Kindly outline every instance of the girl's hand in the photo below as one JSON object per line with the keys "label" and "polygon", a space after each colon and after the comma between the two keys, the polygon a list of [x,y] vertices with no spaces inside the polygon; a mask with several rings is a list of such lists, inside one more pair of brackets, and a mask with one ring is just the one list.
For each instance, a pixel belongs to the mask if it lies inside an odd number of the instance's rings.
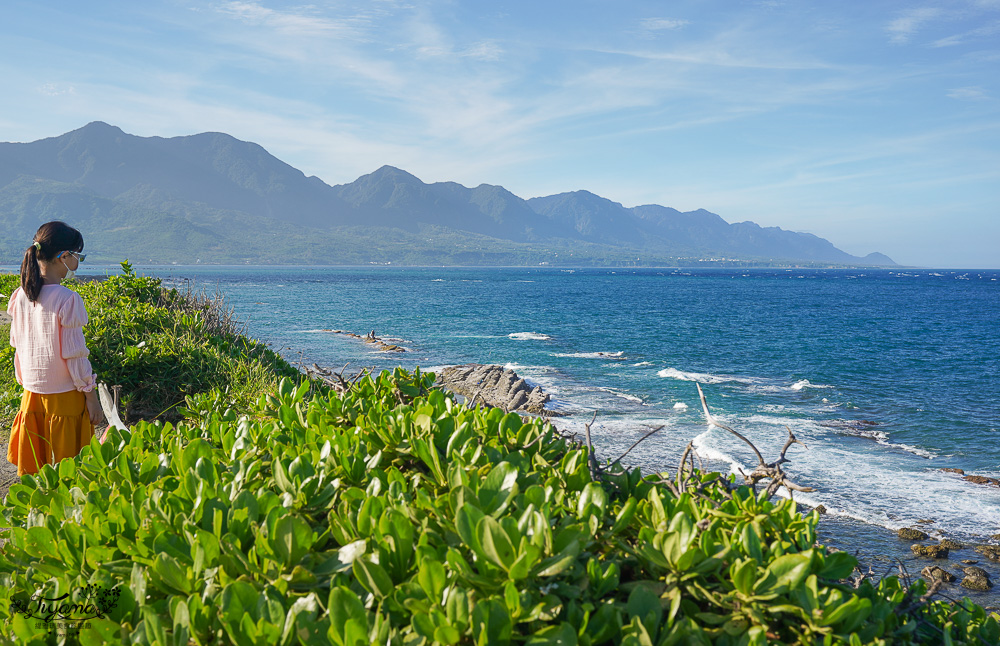
{"label": "girl's hand", "polygon": [[98,394],[96,389],[85,393],[86,405],[91,423],[95,426],[102,424],[105,420],[105,416],[101,406]]}

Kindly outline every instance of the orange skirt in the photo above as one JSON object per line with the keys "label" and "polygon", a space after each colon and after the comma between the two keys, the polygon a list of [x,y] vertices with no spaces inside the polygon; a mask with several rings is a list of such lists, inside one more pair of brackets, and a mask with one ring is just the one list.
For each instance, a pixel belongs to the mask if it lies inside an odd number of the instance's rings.
{"label": "orange skirt", "polygon": [[55,464],[65,458],[72,458],[78,455],[83,446],[88,445],[93,434],[93,429],[88,412],[84,393],[77,391],[44,395],[24,391],[20,409],[13,423],[7,459],[18,467],[18,476],[37,473],[44,464]]}

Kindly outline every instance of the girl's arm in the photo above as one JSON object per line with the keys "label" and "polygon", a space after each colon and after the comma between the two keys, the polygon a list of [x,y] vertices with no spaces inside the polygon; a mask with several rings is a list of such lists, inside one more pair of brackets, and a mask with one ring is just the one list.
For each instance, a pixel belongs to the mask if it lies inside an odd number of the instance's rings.
{"label": "girl's arm", "polygon": [[16,333],[17,327],[14,320],[16,313],[15,298],[19,290],[14,290],[9,298],[7,312],[11,317],[9,345],[15,349],[14,360],[15,379],[19,385],[22,385],[21,373],[17,349],[17,337]]}
{"label": "girl's arm", "polygon": [[78,294],[73,294],[68,304],[61,309],[59,315],[61,325],[60,330],[62,358],[66,360],[67,368],[77,390],[85,393],[88,411],[92,423],[97,424],[104,420],[104,414],[95,390],[96,379],[89,361],[89,352],[81,327],[87,323],[87,314],[81,298]]}

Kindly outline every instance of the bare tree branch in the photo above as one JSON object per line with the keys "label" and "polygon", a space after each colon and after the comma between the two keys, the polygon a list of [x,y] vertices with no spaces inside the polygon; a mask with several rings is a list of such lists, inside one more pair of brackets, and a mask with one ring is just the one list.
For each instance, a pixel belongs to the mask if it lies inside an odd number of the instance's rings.
{"label": "bare tree branch", "polygon": [[758,460],[758,464],[750,474],[743,473],[742,469],[738,469],[745,482],[755,489],[758,482],[766,479],[770,480],[765,491],[769,498],[776,494],[783,485],[789,492],[795,491],[808,493],[816,490],[812,488],[800,486],[790,481],[780,465],[789,461],[786,457],[787,450],[794,444],[806,445],[797,439],[790,428],[786,426],[789,436],[781,450],[778,459],[770,463],[766,461],[760,452],[750,440],[735,430],[717,421],[710,413],[705,396],[700,385],[696,383],[697,388],[707,423],[727,431],[748,445]]}
{"label": "bare tree branch", "polygon": [[646,434],[638,440],[627,450],[610,464],[608,468],[610,468],[616,465],[625,457],[637,446],[643,441],[652,435],[666,427],[661,425]]}
{"label": "bare tree branch", "polygon": [[596,480],[600,477],[600,469],[595,456],[591,440],[591,426],[596,419],[597,411],[595,411],[591,421],[585,425],[585,429],[586,443],[588,451],[588,462],[592,478]]}

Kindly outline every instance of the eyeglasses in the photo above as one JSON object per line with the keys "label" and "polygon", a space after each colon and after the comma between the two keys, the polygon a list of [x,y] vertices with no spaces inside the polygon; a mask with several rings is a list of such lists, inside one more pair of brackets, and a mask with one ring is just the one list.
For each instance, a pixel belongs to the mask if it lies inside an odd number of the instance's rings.
{"label": "eyeglasses", "polygon": [[83,262],[86,258],[86,254],[80,253],[73,251],[66,251],[65,254],[69,254],[75,257],[79,262]]}

